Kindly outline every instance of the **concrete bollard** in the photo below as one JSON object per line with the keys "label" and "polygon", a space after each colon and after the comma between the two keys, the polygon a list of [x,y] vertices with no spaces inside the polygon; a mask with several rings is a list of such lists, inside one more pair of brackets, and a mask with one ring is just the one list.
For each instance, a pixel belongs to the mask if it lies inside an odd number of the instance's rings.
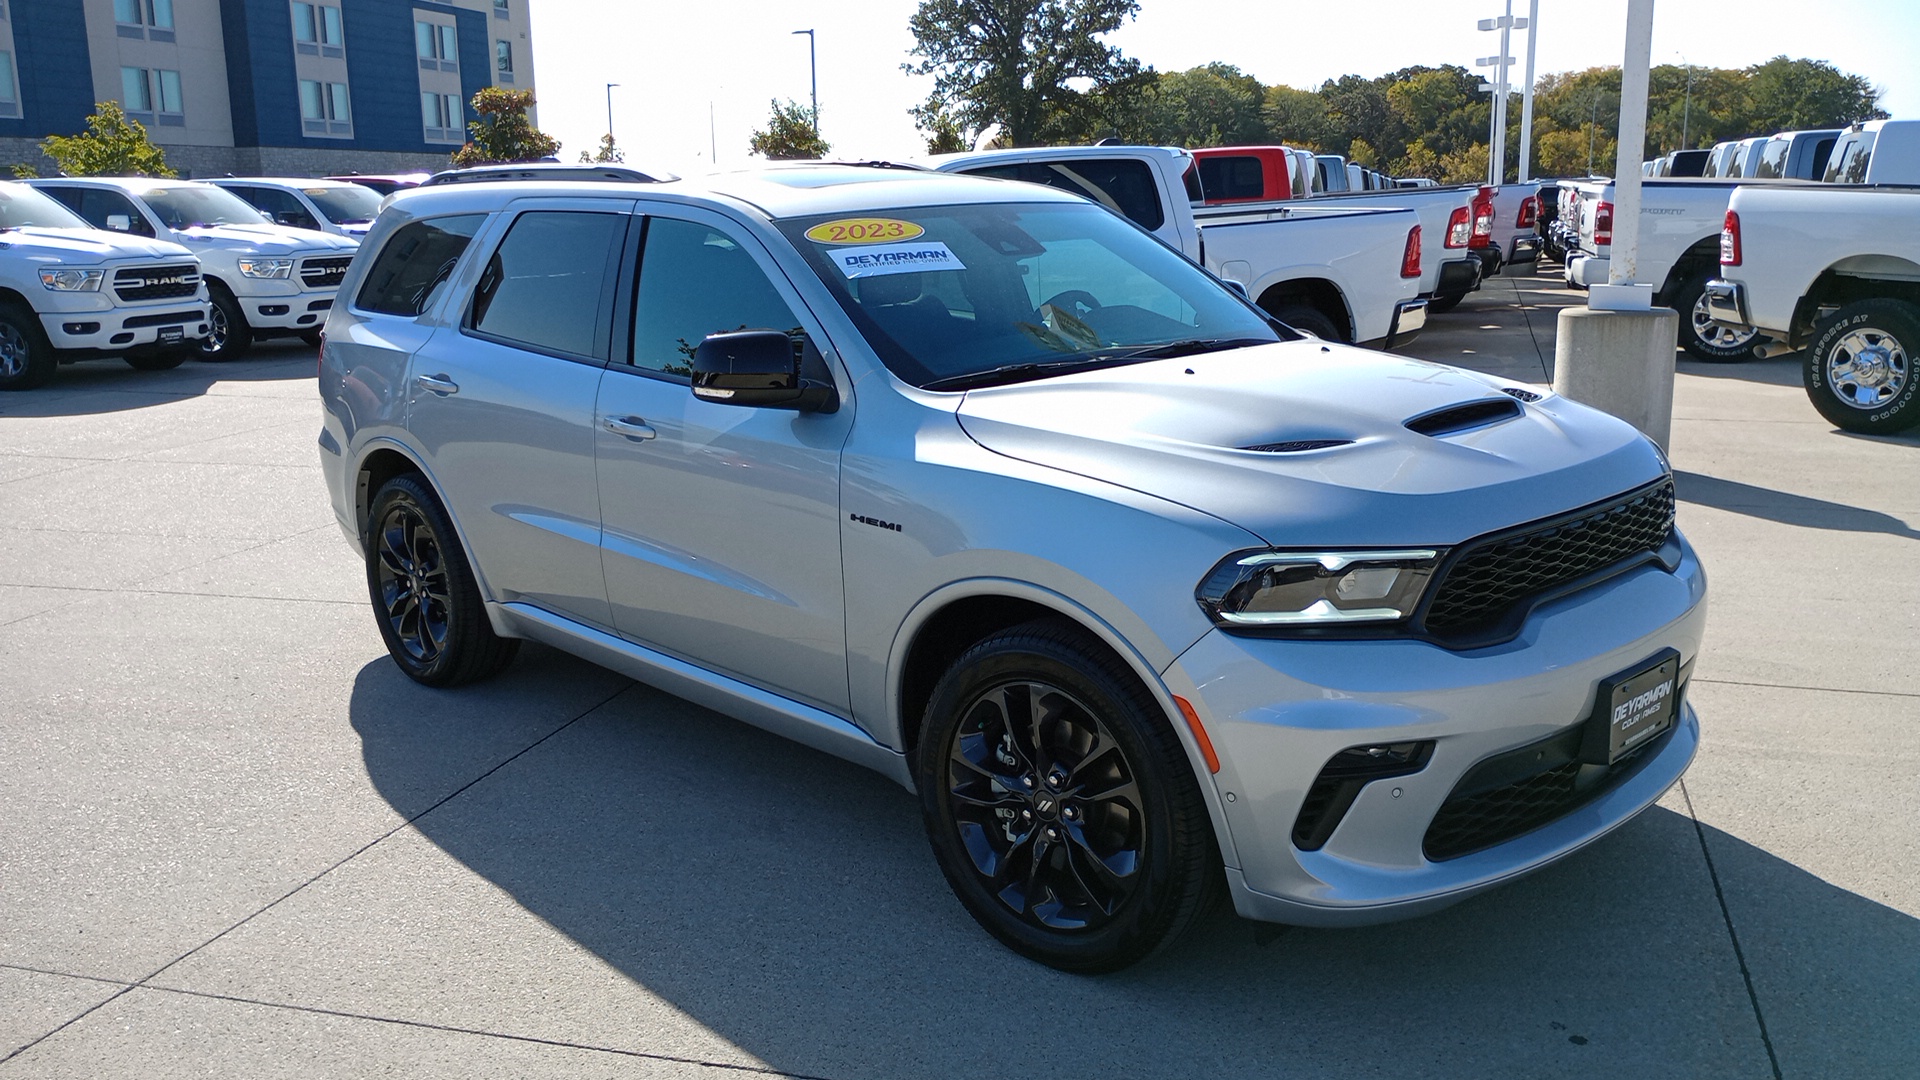
{"label": "concrete bollard", "polygon": [[1574,307],[1559,312],[1553,387],[1557,394],[1625,419],[1666,451],[1671,431],[1678,316],[1672,309],[1656,308],[1650,311],[1613,311]]}

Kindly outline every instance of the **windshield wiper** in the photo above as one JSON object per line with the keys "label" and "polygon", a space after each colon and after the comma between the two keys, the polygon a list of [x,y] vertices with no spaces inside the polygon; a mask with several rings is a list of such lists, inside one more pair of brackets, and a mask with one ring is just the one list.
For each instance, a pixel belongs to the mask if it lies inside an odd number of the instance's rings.
{"label": "windshield wiper", "polygon": [[957,390],[1019,382],[1054,375],[1118,365],[1132,362],[1135,357],[1110,354],[1048,362],[1029,362],[1004,365],[980,371],[940,378],[921,384],[922,389],[939,390]]}
{"label": "windshield wiper", "polygon": [[1135,360],[1172,358],[1272,343],[1269,339],[1243,338],[1217,338],[1213,339],[1189,339],[1108,353],[1103,355],[1113,358]]}

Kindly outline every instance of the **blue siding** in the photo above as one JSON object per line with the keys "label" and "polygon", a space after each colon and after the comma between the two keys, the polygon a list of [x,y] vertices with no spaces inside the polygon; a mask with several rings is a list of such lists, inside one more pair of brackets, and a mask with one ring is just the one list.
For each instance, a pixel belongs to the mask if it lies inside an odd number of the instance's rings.
{"label": "blue siding", "polygon": [[95,104],[87,36],[82,0],[16,0],[10,7],[22,118],[0,119],[0,136],[38,138],[53,134],[72,135],[85,129],[87,116],[93,112]]}

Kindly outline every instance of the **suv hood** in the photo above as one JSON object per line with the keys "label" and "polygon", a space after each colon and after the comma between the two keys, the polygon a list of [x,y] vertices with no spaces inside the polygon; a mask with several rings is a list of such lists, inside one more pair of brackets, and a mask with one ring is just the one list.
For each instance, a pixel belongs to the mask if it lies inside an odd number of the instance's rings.
{"label": "suv hood", "polygon": [[[1453,544],[1482,534],[1595,503],[1658,479],[1668,469],[1658,449],[1625,422],[1544,391],[1446,366],[1309,340],[1113,368],[969,392],[956,411],[961,426],[979,445],[1006,456],[1116,484],[1185,505],[1245,528],[1274,546]],[[1409,419],[1452,416],[1453,406],[1515,407],[1508,418],[1428,435],[1408,428]],[[1337,443],[1320,449],[1246,449],[1303,442]],[[1505,386],[1547,396],[1523,403],[1502,391]]]}
{"label": "suv hood", "polygon": [[21,227],[0,232],[0,249],[17,256],[76,266],[91,265],[113,260],[146,258],[176,260],[191,257],[190,252],[179,244],[99,230],[74,228]]}
{"label": "suv hood", "polygon": [[316,231],[277,226],[263,222],[259,225],[240,224],[200,226],[174,231],[174,235],[190,248],[220,248],[239,253],[254,253],[272,256],[289,256],[299,254],[309,254],[330,248],[350,254],[358,245],[357,240]]}

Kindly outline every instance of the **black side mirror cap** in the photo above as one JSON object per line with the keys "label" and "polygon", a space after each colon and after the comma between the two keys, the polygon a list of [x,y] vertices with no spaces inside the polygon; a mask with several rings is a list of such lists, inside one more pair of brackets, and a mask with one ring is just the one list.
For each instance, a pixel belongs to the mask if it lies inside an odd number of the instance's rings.
{"label": "black side mirror cap", "polygon": [[839,396],[832,385],[801,377],[800,358],[793,336],[776,330],[745,330],[708,335],[695,350],[692,365],[692,394],[702,400],[725,405],[791,409],[804,412],[834,412],[837,408]]}

